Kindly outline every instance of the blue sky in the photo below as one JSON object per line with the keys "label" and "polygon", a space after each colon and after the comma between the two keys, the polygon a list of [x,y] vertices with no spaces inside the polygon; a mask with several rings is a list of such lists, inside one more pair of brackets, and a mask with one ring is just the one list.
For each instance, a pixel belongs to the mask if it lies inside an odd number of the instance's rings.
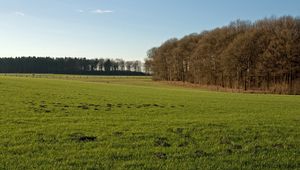
{"label": "blue sky", "polygon": [[128,60],[137,59],[145,59],[147,50],[154,46],[158,46],[167,39],[174,37],[181,37],[188,34],[226,25],[232,21],[239,19],[249,20],[254,21],[266,17],[287,15],[300,16],[300,0],[0,0],[0,57],[21,56],[66,56],[94,58],[98,57],[107,58],[123,58]]}

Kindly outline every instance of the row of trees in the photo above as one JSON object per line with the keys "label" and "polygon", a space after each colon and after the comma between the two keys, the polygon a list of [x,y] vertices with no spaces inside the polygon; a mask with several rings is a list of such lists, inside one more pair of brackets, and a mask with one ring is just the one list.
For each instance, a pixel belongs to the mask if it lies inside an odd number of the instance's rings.
{"label": "row of trees", "polygon": [[61,58],[39,57],[18,57],[14,58],[0,58],[0,72],[3,73],[52,73],[85,74],[109,73],[111,74],[115,73],[122,74],[132,74],[132,72],[138,73],[142,73],[142,63],[139,61],[126,61],[122,59],[97,59],[75,58]]}
{"label": "row of trees", "polygon": [[299,83],[300,73],[300,18],[287,16],[278,18],[268,18],[252,23],[248,21],[236,21],[227,26],[198,34],[192,34],[178,40],[174,38],[167,41],[159,47],[148,50],[148,57],[145,62],[145,69],[153,73],[153,78],[157,80],[178,81],[188,82],[206,85],[220,86],[226,88],[234,88],[246,90],[260,90],[271,91],[281,93],[299,93],[300,89]]}

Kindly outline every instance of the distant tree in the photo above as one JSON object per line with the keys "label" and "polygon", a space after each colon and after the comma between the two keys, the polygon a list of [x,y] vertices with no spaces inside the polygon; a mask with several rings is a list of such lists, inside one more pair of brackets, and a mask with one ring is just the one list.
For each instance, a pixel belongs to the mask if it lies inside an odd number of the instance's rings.
{"label": "distant tree", "polygon": [[127,72],[128,71],[132,71],[132,61],[126,61],[125,64]]}
{"label": "distant tree", "polygon": [[123,71],[125,71],[125,61],[122,59],[116,59],[115,61],[118,65],[118,70]]}
{"label": "distant tree", "polygon": [[108,60],[105,60],[104,65],[105,72],[106,71],[108,72],[112,70],[112,63],[110,59],[106,59]]}
{"label": "distant tree", "polygon": [[91,71],[95,71],[98,70],[98,66],[99,60],[97,59],[92,59],[91,61],[90,59]]}
{"label": "distant tree", "polygon": [[141,72],[141,65],[142,65],[140,61],[136,60],[137,61],[133,61],[132,64],[133,70],[136,72]]}
{"label": "distant tree", "polygon": [[145,59],[144,67],[146,75],[147,74],[152,74],[152,60],[150,59]]}
{"label": "distant tree", "polygon": [[99,59],[98,64],[98,66],[100,71],[104,71],[104,64],[105,60],[103,59]]}

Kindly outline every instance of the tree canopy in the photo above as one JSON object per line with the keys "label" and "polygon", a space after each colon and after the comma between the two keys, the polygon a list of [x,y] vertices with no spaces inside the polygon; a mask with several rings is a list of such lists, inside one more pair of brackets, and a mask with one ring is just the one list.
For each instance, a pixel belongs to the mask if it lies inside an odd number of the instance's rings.
{"label": "tree canopy", "polygon": [[145,75],[142,72],[142,63],[139,61],[125,61],[122,59],[97,59],[75,58],[66,57],[64,58],[36,57],[16,57],[14,58],[0,58],[0,73],[48,73],[71,74],[106,75]]}
{"label": "tree canopy", "polygon": [[238,20],[226,26],[209,31],[206,31],[199,34],[192,34],[180,39],[171,39],[164,42],[161,46],[150,49],[146,61],[147,70],[151,70],[154,80],[181,81],[195,83],[205,85],[221,86],[225,88],[234,88],[246,90],[262,90],[280,93],[299,93],[300,89],[299,83],[300,73],[300,18],[288,16],[278,18],[268,18],[251,23],[252,22]]}

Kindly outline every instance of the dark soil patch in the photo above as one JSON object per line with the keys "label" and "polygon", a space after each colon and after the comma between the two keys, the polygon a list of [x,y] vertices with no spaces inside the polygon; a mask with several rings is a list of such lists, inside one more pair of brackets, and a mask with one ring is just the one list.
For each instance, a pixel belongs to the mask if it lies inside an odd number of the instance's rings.
{"label": "dark soil patch", "polygon": [[169,147],[172,145],[168,143],[168,139],[164,137],[159,137],[155,139],[154,142],[154,146],[161,147]]}
{"label": "dark soil patch", "polygon": [[[107,104],[103,106],[107,108],[106,109],[105,111],[112,111],[110,110],[114,108],[122,108],[124,107],[128,109],[135,108],[139,109],[146,108],[154,107],[161,108],[166,108],[167,106],[156,104],[124,104],[120,103],[116,104],[115,105],[111,103],[107,103]],[[81,104],[76,107],[83,109],[84,110],[92,109],[95,110],[99,110],[99,108],[101,105],[94,104],[80,103]],[[67,105],[61,106],[66,108],[70,107]],[[175,108],[177,106],[172,105],[171,108]]]}
{"label": "dark soil patch", "polygon": [[47,105],[41,104],[40,107],[43,108],[47,108]]}
{"label": "dark soil patch", "polygon": [[84,110],[88,110],[90,108],[86,105],[79,105],[78,108],[80,108]]}
{"label": "dark soil patch", "polygon": [[230,149],[226,149],[225,152],[225,154],[232,154],[234,152]]}
{"label": "dark soil patch", "polygon": [[82,109],[87,110],[90,108],[87,106],[82,106]]}
{"label": "dark soil patch", "polygon": [[210,155],[206,152],[202,150],[196,150],[194,154],[195,154],[196,157],[202,157]]}
{"label": "dark soil patch", "polygon": [[70,139],[77,142],[91,142],[96,141],[97,137],[93,136],[88,136],[81,133],[74,133],[70,135]]}
{"label": "dark soil patch", "polygon": [[121,132],[113,132],[113,135],[118,137],[123,135],[125,133]]}
{"label": "dark soil patch", "polygon": [[79,138],[79,141],[85,142],[94,141],[97,139],[96,137],[92,136],[83,136]]}
{"label": "dark soil patch", "polygon": [[143,107],[150,107],[152,105],[150,104],[143,104]]}
{"label": "dark soil patch", "polygon": [[273,144],[272,147],[274,148],[281,149],[285,147],[283,146],[285,145],[281,144],[276,143],[278,144]]}
{"label": "dark soil patch", "polygon": [[155,153],[154,156],[159,159],[167,159],[167,154],[162,152],[157,152],[159,153]]}
{"label": "dark soil patch", "polygon": [[186,141],[181,143],[177,146],[180,147],[185,147],[189,145],[190,144]]}

